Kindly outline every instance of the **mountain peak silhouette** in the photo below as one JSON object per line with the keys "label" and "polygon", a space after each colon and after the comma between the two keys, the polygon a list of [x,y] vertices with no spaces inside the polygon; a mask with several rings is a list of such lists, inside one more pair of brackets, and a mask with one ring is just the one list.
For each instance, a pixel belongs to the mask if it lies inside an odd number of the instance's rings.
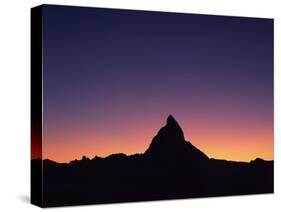
{"label": "mountain peak silhouette", "polygon": [[195,147],[189,142],[186,141],[184,135],[183,131],[178,123],[172,115],[169,115],[165,126],[161,128],[157,134],[153,139],[148,149],[144,153],[147,157],[151,158],[162,159],[160,160],[167,159],[182,159],[190,161],[199,160],[204,160],[209,158],[205,154]]}
{"label": "mountain peak silhouette", "polygon": [[178,123],[177,122],[172,115],[169,115],[167,119],[167,124],[170,123],[174,123],[174,121],[177,125]]}
{"label": "mountain peak silhouette", "polygon": [[[238,162],[214,159],[210,159],[202,152],[184,138],[184,134],[179,124],[173,116],[169,115],[166,121],[166,125],[162,127],[152,141],[148,149],[143,153],[139,153],[128,156],[122,153],[115,153],[104,158],[96,156],[91,160],[84,155],[81,160],[74,160],[67,164],[57,163],[53,161],[44,159],[42,166],[42,159],[32,160],[32,170],[40,170],[39,174],[33,171],[31,174],[33,179],[39,179],[40,186],[32,187],[32,192],[36,193],[45,206],[58,206],[97,203],[106,203],[130,201],[170,199],[193,197],[200,197],[245,194],[268,193],[273,193],[274,174],[273,176],[274,165],[274,161],[266,161],[260,158],[255,159],[249,163],[245,162]],[[44,189],[43,197],[42,190],[35,190],[43,185]]]}
{"label": "mountain peak silhouette", "polygon": [[174,118],[172,115],[169,115],[167,119],[166,126],[165,125],[166,129],[169,129],[170,133],[174,133],[174,135],[177,135],[184,139],[184,135],[183,131],[178,123]]}

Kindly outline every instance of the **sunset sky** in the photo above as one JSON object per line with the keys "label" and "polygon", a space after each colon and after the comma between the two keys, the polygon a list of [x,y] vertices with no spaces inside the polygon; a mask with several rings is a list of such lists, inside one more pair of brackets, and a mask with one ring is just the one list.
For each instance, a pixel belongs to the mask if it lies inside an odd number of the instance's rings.
{"label": "sunset sky", "polygon": [[238,161],[249,161],[258,157],[273,160],[273,20],[263,19],[149,12],[50,6],[45,6],[43,10],[43,158],[47,158],[60,162],[68,162],[74,159],[80,159],[84,154],[92,159],[95,155],[104,156],[122,152],[128,154],[144,152],[160,128],[165,125],[167,116],[171,113],[184,130],[185,138],[210,157]]}

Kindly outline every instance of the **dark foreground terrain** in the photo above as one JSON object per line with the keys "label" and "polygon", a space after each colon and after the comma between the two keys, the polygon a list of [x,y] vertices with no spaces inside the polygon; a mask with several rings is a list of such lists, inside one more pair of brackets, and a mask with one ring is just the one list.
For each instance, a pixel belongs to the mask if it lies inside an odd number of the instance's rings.
{"label": "dark foreground terrain", "polygon": [[[169,116],[166,124],[153,139],[148,149],[142,154],[137,154],[128,156],[124,154],[114,154],[105,158],[95,157],[91,159],[84,157],[80,160],[76,160],[66,164],[57,163],[50,160],[32,160],[32,169],[40,169],[42,164],[43,188],[42,207],[87,204],[155,200],[217,196],[268,193],[273,193],[273,161],[267,161],[260,159],[256,159],[249,163],[210,159],[201,151],[185,140],[183,131],[173,117]],[[37,198],[42,198],[39,193]]]}

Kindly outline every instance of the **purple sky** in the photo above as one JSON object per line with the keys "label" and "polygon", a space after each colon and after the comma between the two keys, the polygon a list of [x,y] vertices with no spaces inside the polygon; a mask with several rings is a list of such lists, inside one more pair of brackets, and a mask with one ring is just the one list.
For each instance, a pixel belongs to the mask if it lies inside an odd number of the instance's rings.
{"label": "purple sky", "polygon": [[[179,121],[186,133],[186,140],[193,138],[193,143],[214,156],[223,157],[218,151],[230,151],[233,146],[229,146],[229,139],[242,132],[238,143],[249,156],[240,158],[243,160],[263,154],[262,149],[266,149],[267,153],[261,156],[273,159],[273,19],[265,19],[199,15],[121,10],[100,9],[77,7],[47,6],[43,9],[44,113],[44,134],[45,156],[57,160],[65,161],[79,157],[87,150],[85,154],[104,155],[115,152],[131,153],[144,151],[157,131],[165,122],[166,117],[171,114]],[[260,148],[255,152],[251,145],[257,137],[265,139],[257,144]],[[209,133],[210,139],[204,140],[201,134]],[[228,158],[239,160],[238,155]],[[98,149],[103,145],[104,150]],[[215,142],[217,137],[219,144]]]}

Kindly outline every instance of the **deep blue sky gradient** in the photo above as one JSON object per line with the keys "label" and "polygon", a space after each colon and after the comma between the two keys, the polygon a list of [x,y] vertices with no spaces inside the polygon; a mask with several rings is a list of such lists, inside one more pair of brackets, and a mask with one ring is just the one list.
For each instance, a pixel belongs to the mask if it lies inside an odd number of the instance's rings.
{"label": "deep blue sky gradient", "polygon": [[[164,114],[173,114],[181,120],[190,117],[194,118],[194,114],[205,114],[223,119],[224,115],[261,117],[259,118],[272,127],[273,121],[273,20],[267,19],[217,16],[122,10],[99,9],[78,7],[47,6],[43,10],[43,29],[44,109],[45,126],[48,132],[55,134],[66,129],[101,127],[116,128],[126,117],[134,119],[141,123],[150,117],[158,118]],[[124,129],[120,126],[116,131]]]}

